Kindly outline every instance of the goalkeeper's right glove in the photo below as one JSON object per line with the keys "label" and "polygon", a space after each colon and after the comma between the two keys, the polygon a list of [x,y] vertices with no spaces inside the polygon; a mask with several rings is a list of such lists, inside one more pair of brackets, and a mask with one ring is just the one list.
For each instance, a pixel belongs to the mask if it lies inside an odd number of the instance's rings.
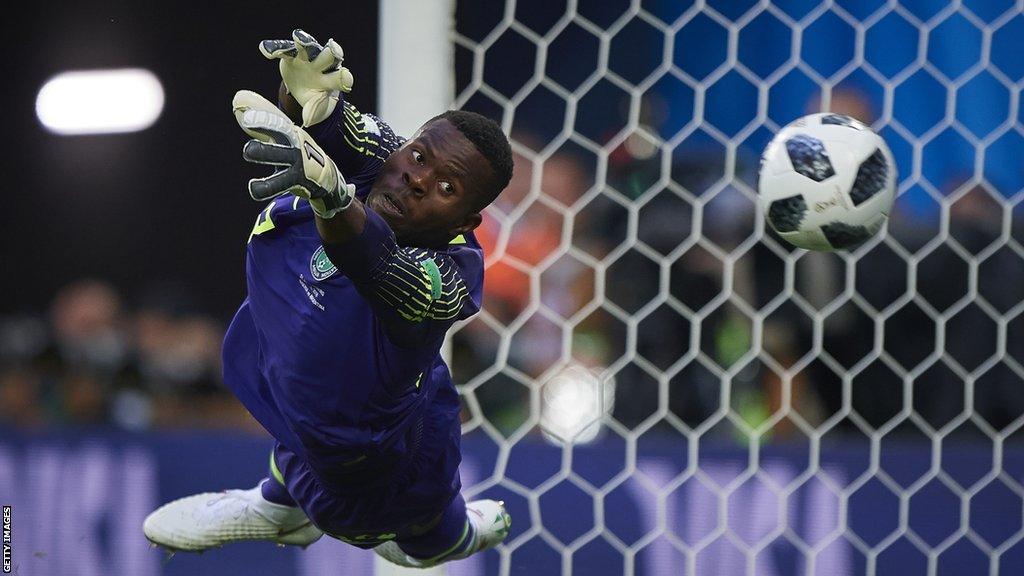
{"label": "goalkeeper's right glove", "polygon": [[290,40],[263,40],[258,47],[267,59],[278,59],[281,76],[288,91],[302,107],[303,126],[307,127],[323,121],[333,112],[340,98],[340,92],[350,92],[354,81],[351,72],[342,66],[344,55],[342,48],[332,39],[328,40],[325,46],[318,43],[315,38],[300,29],[295,29]]}
{"label": "goalkeeper's right glove", "polygon": [[276,171],[270,176],[251,179],[248,184],[249,193],[254,200],[263,201],[287,193],[308,199],[315,213],[322,218],[329,219],[349,207],[355,194],[355,186],[346,182],[334,162],[304,130],[296,125],[279,109],[260,95],[250,91],[243,90],[236,93],[232,103],[234,115],[242,129],[253,138],[243,146],[243,157],[246,161],[274,166]]}

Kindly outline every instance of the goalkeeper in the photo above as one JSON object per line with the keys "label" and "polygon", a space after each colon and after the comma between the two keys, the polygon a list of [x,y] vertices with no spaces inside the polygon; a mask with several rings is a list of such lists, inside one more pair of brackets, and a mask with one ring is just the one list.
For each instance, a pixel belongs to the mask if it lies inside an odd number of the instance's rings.
{"label": "goalkeeper", "polygon": [[232,102],[236,120],[252,139],[243,146],[243,159],[274,168],[271,176],[249,180],[252,198],[270,201],[258,217],[247,246],[247,295],[226,333],[223,347],[224,381],[275,439],[267,477],[252,489],[200,494],[176,500],[149,514],[143,532],[153,542],[173,550],[199,551],[245,539],[306,546],[326,533],[406,566],[428,567],[497,545],[507,536],[510,520],[502,504],[488,499],[466,503],[461,495],[459,399],[439,350],[448,327],[480,310],[483,278],[483,252],[471,232],[482,222],[480,213],[510,181],[512,162],[509,142],[496,123],[472,112],[448,111],[427,122],[408,140],[399,139],[381,119],[360,113],[340,96],[352,86],[352,75],[342,66],[343,50],[332,40],[323,45],[299,29],[290,40],[263,41],[259,46],[266,57],[278,60],[283,81],[279,108],[253,92],[239,91]]}

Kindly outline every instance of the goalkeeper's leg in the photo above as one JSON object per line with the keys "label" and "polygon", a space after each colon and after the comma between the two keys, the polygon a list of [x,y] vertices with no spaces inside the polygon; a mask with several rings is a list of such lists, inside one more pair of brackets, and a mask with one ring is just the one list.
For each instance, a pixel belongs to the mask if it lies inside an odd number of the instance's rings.
{"label": "goalkeeper's leg", "polygon": [[494,547],[508,536],[511,520],[502,502],[491,500],[480,500],[466,503],[460,494],[453,500],[434,527],[421,535],[401,538],[378,545],[374,549],[377,554],[391,562],[406,567],[426,568],[446,562],[465,558],[475,553]]}
{"label": "goalkeeper's leg", "polygon": [[290,545],[307,546],[320,538],[323,534],[297,505],[277,478],[276,467],[271,459],[272,476],[262,481],[254,488],[247,490],[229,490],[217,493],[202,493],[175,500],[159,508],[147,517],[143,526],[146,537],[152,542],[171,550],[199,552],[233,542],[255,540],[263,540]]}

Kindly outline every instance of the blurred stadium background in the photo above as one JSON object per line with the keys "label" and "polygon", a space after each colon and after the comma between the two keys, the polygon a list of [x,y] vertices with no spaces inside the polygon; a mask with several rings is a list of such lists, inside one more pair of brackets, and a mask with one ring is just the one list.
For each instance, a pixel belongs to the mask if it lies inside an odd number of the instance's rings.
{"label": "blurred stadium background", "polygon": [[[341,43],[357,82],[350,99],[364,111],[435,108],[439,97],[498,119],[515,139],[516,175],[478,234],[490,251],[485,312],[457,330],[445,350],[465,398],[464,482],[472,494],[505,499],[514,517],[512,536],[502,549],[448,567],[447,574],[960,575],[1024,574],[1024,247],[1021,82],[1024,78],[1024,15],[1019,1],[751,0],[472,0],[384,2],[130,5],[90,1],[67,5],[25,4],[26,19],[8,21],[7,126],[0,316],[0,503],[13,506],[13,570],[20,575],[316,575],[386,573],[367,553],[324,540],[303,552],[253,544],[167,560],[141,536],[141,519],[159,503],[192,492],[249,486],[264,473],[269,441],[219,381],[219,339],[244,291],[243,244],[258,210],[243,191],[251,172],[238,155],[243,139],[227,109],[240,87],[273,94],[277,71],[256,52],[256,42],[300,28]],[[851,253],[819,254],[789,250],[765,230],[755,202],[758,155],[776,129],[805,113],[829,109],[871,122],[894,150],[901,191],[887,232]],[[131,133],[61,136],[45,128],[40,89],[59,72],[116,68],[146,68],[160,81],[162,109],[152,126]],[[441,42],[447,58],[384,41],[424,5],[431,14],[405,42]],[[379,89],[378,80],[417,74],[444,90]]]}

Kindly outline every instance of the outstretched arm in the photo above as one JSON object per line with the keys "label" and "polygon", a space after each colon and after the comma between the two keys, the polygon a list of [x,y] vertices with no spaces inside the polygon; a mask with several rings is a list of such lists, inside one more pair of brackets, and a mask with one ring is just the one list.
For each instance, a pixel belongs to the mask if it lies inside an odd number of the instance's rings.
{"label": "outstretched arm", "polygon": [[367,216],[365,206],[359,199],[353,198],[351,205],[345,210],[328,219],[316,216],[316,227],[323,242],[327,253],[330,258],[332,253],[337,251],[334,247],[344,245],[364,232]]}
{"label": "outstretched arm", "polygon": [[459,269],[482,271],[482,257],[473,250],[439,252],[415,248],[400,248],[388,224],[354,196],[354,186],[346,181],[332,160],[302,128],[295,126],[282,111],[255,93],[241,90],[234,99],[234,112],[241,127],[253,138],[243,147],[243,156],[247,161],[275,166],[275,172],[268,177],[250,179],[249,190],[254,199],[267,200],[285,192],[308,199],[316,216],[316,225],[328,256],[334,265],[352,279],[362,296],[367,299],[384,325],[390,338],[398,345],[421,343],[441,334],[451,322],[476,312],[478,305],[470,296],[469,284],[478,285],[481,278],[465,280]]}
{"label": "outstretched arm", "polygon": [[[317,216],[316,223],[318,231],[325,245],[325,249],[330,257],[332,251],[329,247],[343,244],[362,233],[366,219],[365,207],[361,201],[354,198],[349,208],[328,219]],[[292,121],[297,123],[301,122],[302,108],[294,98],[289,93],[286,85],[282,82],[278,94],[280,107]],[[325,146],[325,152],[334,157]]]}
{"label": "outstretched arm", "polygon": [[[352,279],[361,295],[369,302],[384,325],[390,338],[398,345],[421,343],[434,335],[441,335],[450,323],[473,314],[479,309],[471,295],[472,278],[465,278],[462,270],[483,269],[482,256],[467,247],[457,253],[398,246],[393,231],[376,212],[354,205],[331,220],[317,218],[317,224],[327,255],[335,266]],[[358,212],[358,216],[347,214]]]}
{"label": "outstretched arm", "polygon": [[350,90],[354,81],[351,72],[343,66],[343,50],[333,39],[322,45],[312,36],[301,30],[294,30],[291,40],[265,40],[260,43],[260,51],[265,57],[278,61],[282,80],[278,96],[279,105],[295,124],[304,127],[332,158],[349,181],[361,186],[363,177],[376,171],[387,157],[402,142],[386,124],[371,115],[363,115],[342,96]]}
{"label": "outstretched arm", "polygon": [[[345,243],[362,233],[365,225],[366,217],[365,207],[361,201],[354,198],[351,206],[346,210],[329,219],[325,219],[317,216],[316,223],[318,231],[325,245],[325,250],[330,258],[332,252],[336,252],[334,247]],[[301,122],[302,108],[294,98],[289,93],[286,85],[282,81],[279,91],[279,104],[281,108],[293,122]],[[331,152],[325,148],[325,152]]]}

